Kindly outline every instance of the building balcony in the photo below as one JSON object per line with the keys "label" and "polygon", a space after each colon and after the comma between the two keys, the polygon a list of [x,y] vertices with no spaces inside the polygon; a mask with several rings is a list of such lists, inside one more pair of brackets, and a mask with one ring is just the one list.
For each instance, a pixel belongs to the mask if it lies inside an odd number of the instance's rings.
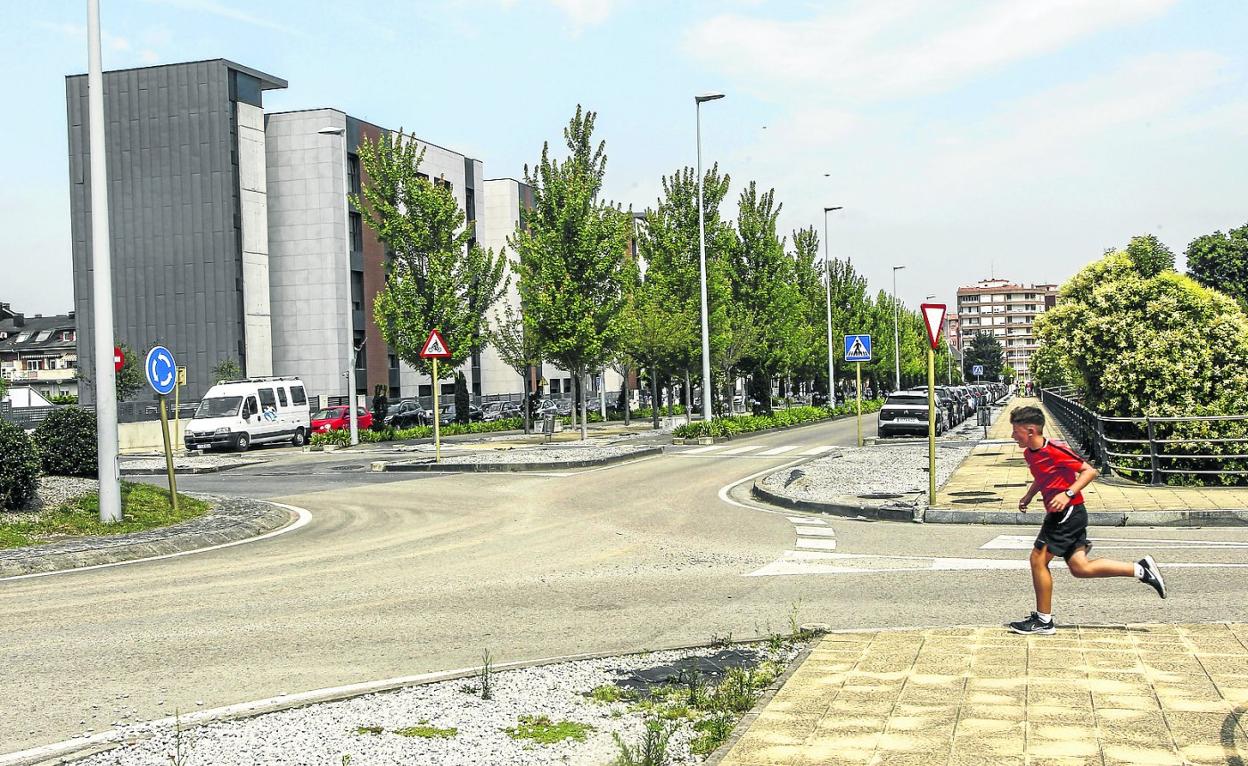
{"label": "building balcony", "polygon": [[14,383],[59,382],[75,381],[76,369],[55,369],[53,370],[5,370],[5,378]]}

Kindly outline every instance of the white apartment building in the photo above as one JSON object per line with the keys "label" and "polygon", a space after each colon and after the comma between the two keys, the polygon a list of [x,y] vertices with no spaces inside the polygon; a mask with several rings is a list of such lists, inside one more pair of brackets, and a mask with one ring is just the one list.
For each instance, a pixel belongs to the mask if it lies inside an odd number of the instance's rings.
{"label": "white apartment building", "polygon": [[987,279],[973,285],[959,288],[957,292],[957,333],[962,344],[969,344],[976,333],[986,332],[995,336],[1005,349],[1005,362],[1015,369],[1019,380],[1031,380],[1029,361],[1038,346],[1033,329],[1035,318],[1055,305],[1058,285],[1052,284],[1035,284],[1028,286],[1013,283],[1003,279]]}

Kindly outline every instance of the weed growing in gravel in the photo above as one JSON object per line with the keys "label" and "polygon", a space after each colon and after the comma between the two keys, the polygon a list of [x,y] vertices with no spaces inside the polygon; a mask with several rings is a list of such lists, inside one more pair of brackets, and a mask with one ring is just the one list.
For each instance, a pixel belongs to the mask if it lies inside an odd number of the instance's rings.
{"label": "weed growing in gravel", "polygon": [[420,725],[402,728],[394,730],[395,734],[406,737],[421,738],[452,738],[457,735],[458,731],[456,727],[440,728],[429,725],[428,721],[422,721]]}
{"label": "weed growing in gravel", "polygon": [[609,704],[622,701],[627,701],[636,699],[636,694],[630,690],[623,689],[613,684],[602,684],[586,694],[592,700],[601,704]]}
{"label": "weed growing in gravel", "polygon": [[730,647],[733,642],[733,634],[730,632],[725,635],[719,635],[712,633],[710,639],[710,646],[719,649],[725,649]]}
{"label": "weed growing in gravel", "polygon": [[695,723],[693,727],[698,736],[694,737],[690,743],[690,748],[693,753],[699,755],[708,755],[716,750],[731,734],[735,725],[735,718],[731,714],[719,713],[703,719]]}
{"label": "weed growing in gravel", "polygon": [[761,687],[756,686],[756,682],[754,670],[735,667],[729,669],[724,679],[717,687],[712,695],[712,704],[714,709],[721,711],[728,711],[740,714],[749,711],[758,699]]}
{"label": "weed growing in gravel", "polygon": [[482,700],[490,700],[493,698],[492,681],[492,658],[488,648],[483,652],[482,661],[482,667],[478,675],[480,682],[480,692]]}
{"label": "weed growing in gravel", "polygon": [[634,747],[630,747],[616,732],[612,735],[620,751],[612,766],[667,766],[668,762],[667,752],[668,742],[677,725],[649,719],[646,723],[646,729],[641,741]]}
{"label": "weed growing in gravel", "polygon": [[579,742],[585,741],[589,732],[595,730],[592,725],[571,721],[554,722],[547,716],[527,716],[520,716],[517,727],[509,727],[503,730],[513,739],[529,739],[540,744],[554,744],[569,739]]}
{"label": "weed growing in gravel", "polygon": [[683,686],[687,692],[687,706],[696,707],[703,695],[705,685],[702,679],[701,674],[696,666],[692,666],[678,671],[677,682]]}
{"label": "weed growing in gravel", "polygon": [[173,752],[167,756],[172,766],[183,766],[186,757],[185,746],[182,736],[183,730],[180,719],[180,713],[175,707],[175,722],[173,748]]}
{"label": "weed growing in gravel", "polygon": [[356,727],[355,733],[358,735],[379,735],[384,733],[384,728],[380,726],[370,725]]}
{"label": "weed growing in gravel", "polygon": [[352,757],[350,754],[344,754],[342,757],[341,766],[347,766],[351,763]]}

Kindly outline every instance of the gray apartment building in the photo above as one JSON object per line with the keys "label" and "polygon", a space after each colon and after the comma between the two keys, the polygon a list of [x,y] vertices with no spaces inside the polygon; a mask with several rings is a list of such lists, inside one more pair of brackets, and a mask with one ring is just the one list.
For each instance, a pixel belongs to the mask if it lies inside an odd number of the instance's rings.
{"label": "gray apartment building", "polygon": [[[187,398],[199,397],[210,384],[210,370],[223,359],[235,359],[249,375],[272,375],[265,147],[262,101],[264,91],[287,86],[286,81],[227,60],[219,59],[105,72],[103,80],[116,337],[140,352],[158,342],[169,347],[188,370]],[[74,288],[79,359],[93,358],[90,166],[86,75],[66,78]],[[95,398],[91,385],[80,391],[84,402]]]}
{"label": "gray apartment building", "polygon": [[[418,144],[424,153],[420,172],[453,194],[479,244],[512,259],[507,240],[519,228],[522,208],[532,201],[529,187],[510,178],[485,181],[482,161],[331,108],[265,113],[263,92],[288,86],[283,80],[225,59],[112,71],[104,73],[116,337],[140,353],[157,342],[170,348],[189,374],[183,400],[199,399],[213,382],[211,371],[222,360],[234,360],[247,376],[286,375],[302,377],[310,394],[345,395],[348,364],[356,368],[356,394],[369,395],[383,385],[391,398],[431,395],[431,380],[399,360],[383,340],[373,314],[374,298],[386,283],[386,251],[347,196],[369,180],[357,154],[361,142],[387,137]],[[67,94],[75,300],[79,359],[92,359],[92,289],[86,75],[67,77]],[[519,393],[522,379],[487,348],[471,357],[462,370],[475,397]],[[538,374],[551,394],[571,393],[570,374],[548,365]],[[607,370],[607,389],[619,389],[619,375]],[[90,385],[82,387],[84,402],[94,399]],[[517,302],[514,280],[505,300]],[[444,393],[452,393],[454,384],[443,380]]]}

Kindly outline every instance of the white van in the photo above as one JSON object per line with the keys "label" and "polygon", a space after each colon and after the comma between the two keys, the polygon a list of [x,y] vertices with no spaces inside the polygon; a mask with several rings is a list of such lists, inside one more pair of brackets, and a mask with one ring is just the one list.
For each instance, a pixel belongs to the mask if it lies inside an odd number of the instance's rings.
{"label": "white van", "polygon": [[310,413],[304,385],[298,377],[273,377],[224,382],[212,386],[201,401],[193,417],[184,430],[184,442],[187,450],[221,448],[245,451],[253,443],[289,442],[297,447],[305,444],[310,432]]}

